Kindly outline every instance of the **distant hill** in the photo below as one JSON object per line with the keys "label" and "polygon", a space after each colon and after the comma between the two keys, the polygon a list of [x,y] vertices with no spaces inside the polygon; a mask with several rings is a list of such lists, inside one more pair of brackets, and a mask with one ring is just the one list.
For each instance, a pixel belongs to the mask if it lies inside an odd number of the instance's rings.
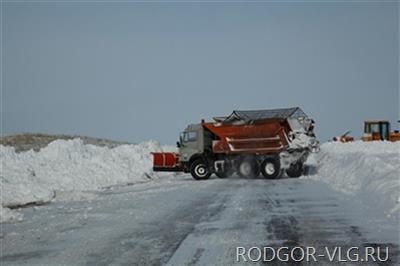
{"label": "distant hill", "polygon": [[116,141],[105,139],[89,137],[85,136],[73,135],[56,135],[37,133],[25,133],[21,134],[10,135],[0,138],[0,145],[7,146],[13,146],[17,152],[27,151],[28,150],[33,149],[34,151],[38,151],[42,148],[46,147],[50,143],[55,140],[61,139],[64,140],[68,140],[76,138],[79,138],[83,140],[84,144],[90,144],[100,146],[105,146],[111,148],[121,145],[130,143],[126,142]]}

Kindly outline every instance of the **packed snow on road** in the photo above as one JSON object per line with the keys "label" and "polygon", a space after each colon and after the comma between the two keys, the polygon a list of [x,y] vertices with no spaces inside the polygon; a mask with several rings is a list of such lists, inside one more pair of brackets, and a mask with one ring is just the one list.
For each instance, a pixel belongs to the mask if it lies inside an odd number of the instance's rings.
{"label": "packed snow on road", "polygon": [[[237,247],[294,245],[313,246],[319,251],[325,246],[352,247],[385,246],[390,248],[389,266],[398,263],[399,244],[400,186],[399,176],[400,154],[400,143],[378,142],[328,143],[322,144],[320,153],[311,156],[308,161],[309,174],[298,179],[286,178],[278,180],[266,180],[262,178],[247,179],[236,177],[225,179],[214,178],[206,181],[195,181],[188,174],[152,173],[152,158],[150,153],[154,151],[174,151],[174,147],[161,145],[153,140],[135,145],[123,145],[113,148],[85,145],[80,139],[55,141],[39,151],[15,152],[13,148],[1,146],[1,183],[2,261],[7,265],[51,265],[55,264],[74,265],[116,265],[125,264],[157,265],[161,264],[180,265],[228,265],[245,263],[237,260]],[[326,259],[315,263],[326,263]]]}

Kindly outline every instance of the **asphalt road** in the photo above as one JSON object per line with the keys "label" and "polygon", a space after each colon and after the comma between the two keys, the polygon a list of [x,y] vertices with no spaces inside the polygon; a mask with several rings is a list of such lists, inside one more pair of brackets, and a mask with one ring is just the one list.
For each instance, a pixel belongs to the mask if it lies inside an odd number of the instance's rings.
{"label": "asphalt road", "polygon": [[[385,259],[385,248],[389,247],[389,258],[387,262],[369,263],[373,265],[398,265],[399,230],[396,223],[390,222],[376,210],[372,210],[359,203],[350,201],[320,182],[306,179],[289,179],[275,180],[230,178],[195,181],[188,176],[181,178],[123,187],[113,187],[100,192],[59,195],[57,201],[47,205],[23,210],[25,218],[22,222],[2,225],[1,239],[2,243],[1,265],[207,265],[230,265],[234,264],[253,265],[309,265],[354,265],[344,253],[351,247],[357,247],[363,259],[365,247],[380,248],[380,257]],[[253,247],[269,247],[274,248],[287,247],[315,248],[317,262],[310,257],[310,263],[295,261],[301,258],[302,252],[298,248],[288,262],[280,262],[276,259],[271,262],[250,262],[244,262],[244,256],[237,261],[237,247],[244,247],[240,251]],[[331,263],[326,250],[333,251],[336,246],[342,249],[341,259],[336,256]],[[255,248],[250,257],[256,260],[258,253]],[[270,259],[272,250],[266,257]],[[338,261],[345,258],[347,262]]]}

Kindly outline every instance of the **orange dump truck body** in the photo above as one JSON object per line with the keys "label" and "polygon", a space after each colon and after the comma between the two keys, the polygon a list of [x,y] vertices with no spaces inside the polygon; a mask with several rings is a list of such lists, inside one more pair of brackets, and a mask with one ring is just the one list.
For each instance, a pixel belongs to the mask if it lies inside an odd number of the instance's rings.
{"label": "orange dump truck body", "polygon": [[250,125],[237,125],[213,123],[203,123],[203,127],[207,129],[218,137],[219,139],[213,141],[212,149],[214,153],[234,154],[255,154],[278,153],[287,148],[288,144],[285,129],[279,121],[270,120]]}

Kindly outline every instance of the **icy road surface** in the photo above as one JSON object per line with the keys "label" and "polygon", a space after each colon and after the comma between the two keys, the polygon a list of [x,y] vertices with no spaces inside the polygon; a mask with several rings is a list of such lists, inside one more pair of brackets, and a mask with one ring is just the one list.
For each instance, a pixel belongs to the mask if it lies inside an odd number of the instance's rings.
{"label": "icy road surface", "polygon": [[[330,247],[339,246],[346,248],[353,246],[389,246],[391,262],[387,265],[397,265],[399,230],[395,221],[381,215],[378,210],[372,211],[360,203],[348,201],[320,181],[305,179],[287,179],[275,180],[230,178],[230,179],[212,179],[205,181],[195,181],[189,175],[173,181],[167,180],[123,187],[116,187],[102,191],[78,195],[81,200],[61,200],[74,195],[60,195],[58,200],[48,205],[23,209],[25,219],[21,223],[3,223],[1,265],[159,265],[163,264],[176,265],[229,265],[236,264],[236,247],[293,246],[315,246],[318,252],[326,246]],[[321,257],[316,265],[332,264],[325,258]],[[349,262],[339,265],[355,265]]]}

